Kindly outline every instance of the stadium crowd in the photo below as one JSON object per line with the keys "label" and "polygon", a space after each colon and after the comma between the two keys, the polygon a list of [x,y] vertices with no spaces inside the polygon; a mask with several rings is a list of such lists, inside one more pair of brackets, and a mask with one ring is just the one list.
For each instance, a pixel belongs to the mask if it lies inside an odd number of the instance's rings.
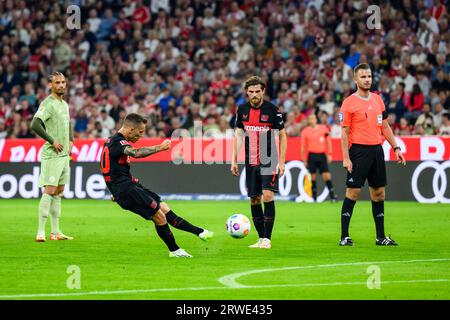
{"label": "stadium crowd", "polygon": [[[151,124],[145,135],[149,137],[168,137],[178,128],[188,129],[192,134],[205,133],[212,137],[229,137],[237,105],[245,100],[242,84],[249,75],[261,75],[267,84],[266,97],[279,106],[284,115],[288,136],[299,136],[309,114],[316,113],[320,122],[329,125],[333,137],[340,137],[338,111],[342,100],[353,92],[352,69],[357,63],[368,62],[373,69],[373,90],[382,94],[395,135],[450,135],[450,59],[449,2],[428,0],[420,1],[403,0],[379,1],[381,27],[377,29],[369,28],[368,1],[348,0],[275,1],[251,0],[233,1],[169,0],[111,0],[45,1],[6,0],[0,2],[0,78],[0,138],[30,138],[35,136],[28,126],[40,103],[49,94],[46,76],[53,71],[64,72],[68,83],[67,98],[76,138],[106,138],[119,128],[126,113],[136,112],[149,118]],[[66,12],[68,5],[78,5],[81,9],[80,29],[69,29],[67,23],[72,16]],[[202,123],[202,129],[194,129]]]}

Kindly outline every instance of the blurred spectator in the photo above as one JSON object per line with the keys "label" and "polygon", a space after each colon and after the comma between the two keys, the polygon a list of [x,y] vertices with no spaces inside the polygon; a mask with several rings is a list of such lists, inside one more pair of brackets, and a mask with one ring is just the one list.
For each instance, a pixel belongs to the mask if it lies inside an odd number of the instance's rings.
{"label": "blurred spectator", "polygon": [[407,103],[406,104],[407,112],[405,116],[410,119],[412,118],[415,119],[422,113],[422,111],[424,100],[424,96],[422,92],[421,91],[420,87],[417,83],[413,85],[413,89],[411,93],[407,99],[406,98]]}
{"label": "blurred spectator", "polygon": [[94,130],[92,132],[92,136],[95,138],[99,138],[104,139],[109,137],[110,135],[110,131],[102,126],[102,124],[100,121],[96,121]]}
{"label": "blurred spectator", "polygon": [[[415,123],[415,127],[421,126],[419,127],[423,128],[423,133],[426,135],[431,135],[435,134],[435,131],[436,127],[434,123],[434,118],[432,112],[431,114],[431,109],[430,105],[427,103],[423,105],[423,112],[417,119]],[[418,132],[420,131],[415,131]]]}
{"label": "blurred spectator", "polygon": [[412,130],[411,126],[406,118],[401,118],[399,122],[399,125],[395,128],[394,133],[395,135],[402,136],[407,136],[412,134]]}
{"label": "blurred spectator", "polygon": [[[439,125],[438,134],[441,135],[450,135],[450,115],[447,113],[442,116],[442,122],[440,126]],[[1,123],[0,125],[1,127]]]}
{"label": "blurred spectator", "polygon": [[99,116],[98,121],[103,126],[101,127],[109,131],[113,130],[115,127],[115,122],[113,118],[107,113],[106,109],[102,109]]}

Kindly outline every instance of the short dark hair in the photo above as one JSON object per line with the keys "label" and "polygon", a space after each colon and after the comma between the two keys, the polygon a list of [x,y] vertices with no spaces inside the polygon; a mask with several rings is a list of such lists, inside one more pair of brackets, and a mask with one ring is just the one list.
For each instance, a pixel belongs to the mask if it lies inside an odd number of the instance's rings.
{"label": "short dark hair", "polygon": [[57,76],[61,76],[65,77],[64,74],[58,71],[53,71],[55,72],[50,73],[47,78],[48,81],[51,82],[52,82],[54,77]]}
{"label": "short dark hair", "polygon": [[260,77],[256,76],[252,76],[246,80],[244,84],[244,88],[246,92],[247,91],[248,87],[256,85],[261,85],[261,86],[263,89],[263,91],[266,87],[265,82]]}
{"label": "short dark hair", "polygon": [[147,119],[136,113],[131,113],[127,115],[124,120],[124,126],[129,127],[135,127],[140,124],[142,123],[147,124]]}
{"label": "short dark hair", "polygon": [[357,65],[356,65],[354,69],[354,75],[356,75],[356,73],[360,70],[371,70],[370,65],[366,63],[361,63]]}

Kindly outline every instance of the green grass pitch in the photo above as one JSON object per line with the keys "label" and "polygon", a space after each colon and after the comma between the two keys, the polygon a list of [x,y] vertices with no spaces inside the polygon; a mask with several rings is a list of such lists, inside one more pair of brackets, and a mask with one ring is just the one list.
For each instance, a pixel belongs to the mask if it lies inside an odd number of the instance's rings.
{"label": "green grass pitch", "polygon": [[[285,300],[298,299],[450,299],[450,205],[428,205],[409,202],[386,202],[385,228],[400,245],[396,247],[375,247],[375,228],[371,212],[370,202],[357,202],[349,231],[355,243],[355,247],[339,247],[337,243],[340,233],[340,203],[304,204],[285,202],[276,202],[276,217],[271,250],[247,248],[258,238],[254,229],[246,239],[233,239],[225,232],[225,221],[232,213],[242,213],[251,216],[248,202],[202,202],[172,201],[168,204],[179,215],[196,225],[203,226],[215,232],[215,238],[205,243],[193,235],[172,228],[178,244],[193,255],[193,259],[169,259],[167,249],[157,235],[153,224],[109,201],[63,200],[61,224],[64,233],[75,237],[75,241],[48,241],[51,220],[47,220],[47,243],[34,243],[37,224],[38,200],[0,200],[0,299],[253,299]],[[80,289],[69,289],[68,285],[76,274],[67,273],[69,265],[79,268]]]}

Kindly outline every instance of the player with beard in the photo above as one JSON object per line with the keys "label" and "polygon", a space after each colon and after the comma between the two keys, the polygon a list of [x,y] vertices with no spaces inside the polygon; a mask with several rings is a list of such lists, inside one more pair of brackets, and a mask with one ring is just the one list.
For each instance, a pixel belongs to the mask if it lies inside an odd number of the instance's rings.
{"label": "player with beard", "polygon": [[[246,184],[248,195],[250,199],[252,218],[259,237],[258,241],[249,247],[270,249],[272,245],[271,238],[275,217],[274,193],[278,191],[278,178],[284,174],[287,139],[282,116],[277,107],[264,99],[266,85],[260,77],[252,76],[244,84],[244,89],[248,99],[247,103],[238,106],[231,168],[231,173],[235,176],[239,176],[239,170],[237,162],[237,158],[242,142],[242,138],[245,134],[245,160]],[[275,140],[278,134],[280,151],[279,160]],[[261,199],[264,203],[264,212],[261,203]]]}

